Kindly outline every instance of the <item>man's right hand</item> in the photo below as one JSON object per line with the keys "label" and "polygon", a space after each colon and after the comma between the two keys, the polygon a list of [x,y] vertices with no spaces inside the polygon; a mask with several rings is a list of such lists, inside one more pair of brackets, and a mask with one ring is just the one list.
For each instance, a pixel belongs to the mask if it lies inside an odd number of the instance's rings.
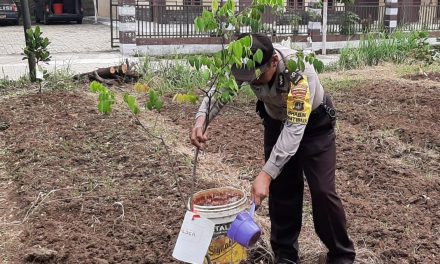
{"label": "man's right hand", "polygon": [[196,121],[196,123],[194,127],[192,129],[190,137],[191,143],[199,149],[202,150],[204,150],[205,146],[205,142],[206,143],[208,139],[205,131],[205,135],[203,132],[204,124],[204,119],[203,117],[199,117]]}

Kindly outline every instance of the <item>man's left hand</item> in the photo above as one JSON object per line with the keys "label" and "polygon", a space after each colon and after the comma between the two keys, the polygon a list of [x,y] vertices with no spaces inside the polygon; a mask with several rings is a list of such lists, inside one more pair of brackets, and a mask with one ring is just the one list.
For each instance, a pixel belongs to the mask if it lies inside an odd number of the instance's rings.
{"label": "man's left hand", "polygon": [[257,177],[255,179],[253,183],[251,194],[251,199],[255,202],[256,206],[260,206],[262,202],[269,194],[269,189],[270,183],[272,179],[271,176],[264,171],[261,171]]}

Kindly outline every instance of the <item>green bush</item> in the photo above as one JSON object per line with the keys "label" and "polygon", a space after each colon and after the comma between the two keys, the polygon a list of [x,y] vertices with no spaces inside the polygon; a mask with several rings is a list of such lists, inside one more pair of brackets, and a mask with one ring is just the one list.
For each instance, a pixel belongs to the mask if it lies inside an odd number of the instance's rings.
{"label": "green bush", "polygon": [[344,13],[340,30],[340,34],[345,35],[352,35],[356,33],[356,25],[359,24],[360,20],[359,16],[356,14],[352,12],[349,11]]}

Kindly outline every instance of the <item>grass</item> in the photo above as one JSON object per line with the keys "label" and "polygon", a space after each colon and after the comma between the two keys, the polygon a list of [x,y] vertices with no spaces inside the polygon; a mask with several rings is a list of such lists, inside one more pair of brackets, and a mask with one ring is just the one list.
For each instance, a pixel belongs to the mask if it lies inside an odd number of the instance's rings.
{"label": "grass", "polygon": [[198,88],[204,89],[207,86],[206,81],[203,77],[202,73],[190,66],[186,60],[176,56],[173,60],[164,59],[166,60],[154,60],[150,57],[144,57],[138,70],[144,75],[141,81],[157,91],[161,94],[190,93],[196,93]]}
{"label": "grass", "polygon": [[238,103],[242,103],[247,104],[254,102],[257,100],[255,95],[249,85],[245,85],[244,87],[243,85],[239,91],[239,92],[234,101]]}
{"label": "grass", "polygon": [[353,69],[368,66],[377,65],[381,62],[391,62],[399,64],[406,62],[415,55],[420,47],[420,43],[424,40],[424,32],[405,32],[398,30],[389,35],[382,33],[372,33],[364,35],[362,37],[358,48],[349,47],[341,49],[340,53],[340,58],[338,64],[338,69]]}
{"label": "grass", "polygon": [[[412,74],[416,74],[420,72],[420,68],[419,65],[409,64],[399,64],[401,65],[396,65],[396,66],[395,70],[398,75],[398,76],[402,77],[403,76]],[[440,72],[440,64],[438,63],[434,63],[423,68],[427,72]]]}
{"label": "grass", "polygon": [[44,82],[44,88],[51,90],[57,90],[61,89],[68,90],[74,89],[78,87],[78,83],[73,80],[73,78],[74,74],[71,72],[69,68],[65,68],[67,69],[55,69],[54,71],[50,72],[48,78]]}
{"label": "grass", "polygon": [[345,91],[353,89],[361,85],[362,85],[362,83],[367,81],[368,80],[358,77],[354,77],[344,76],[339,78],[327,77],[322,77],[321,79],[321,83],[326,90],[332,93],[342,92]]}
{"label": "grass", "polygon": [[[78,84],[73,79],[73,74],[68,67],[65,69],[55,69],[51,72],[49,72],[48,78],[42,82],[42,87],[43,91],[46,90],[72,89],[78,88]],[[22,90],[27,89],[29,90],[38,89],[38,83],[33,83],[29,80],[28,75],[23,75],[17,80],[11,80],[6,76],[2,79],[0,79],[0,91],[9,92],[16,90]]]}
{"label": "grass", "polygon": [[0,90],[13,89],[28,87],[31,83],[27,76],[23,76],[21,77],[17,80],[11,80],[6,76],[2,79],[0,79]]}

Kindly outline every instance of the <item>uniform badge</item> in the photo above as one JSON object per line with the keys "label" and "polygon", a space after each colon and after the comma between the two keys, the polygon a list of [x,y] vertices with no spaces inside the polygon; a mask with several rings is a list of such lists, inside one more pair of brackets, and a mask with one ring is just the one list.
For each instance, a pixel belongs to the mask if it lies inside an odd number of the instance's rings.
{"label": "uniform badge", "polygon": [[287,104],[287,120],[293,124],[306,125],[311,112],[312,104],[311,106],[310,92],[308,84],[307,77],[302,77],[301,75],[301,79],[296,82],[291,81],[290,86],[290,92],[288,93]]}
{"label": "uniform badge", "polygon": [[300,101],[296,101],[294,104],[294,106],[295,110],[300,111],[304,110],[304,102]]}

